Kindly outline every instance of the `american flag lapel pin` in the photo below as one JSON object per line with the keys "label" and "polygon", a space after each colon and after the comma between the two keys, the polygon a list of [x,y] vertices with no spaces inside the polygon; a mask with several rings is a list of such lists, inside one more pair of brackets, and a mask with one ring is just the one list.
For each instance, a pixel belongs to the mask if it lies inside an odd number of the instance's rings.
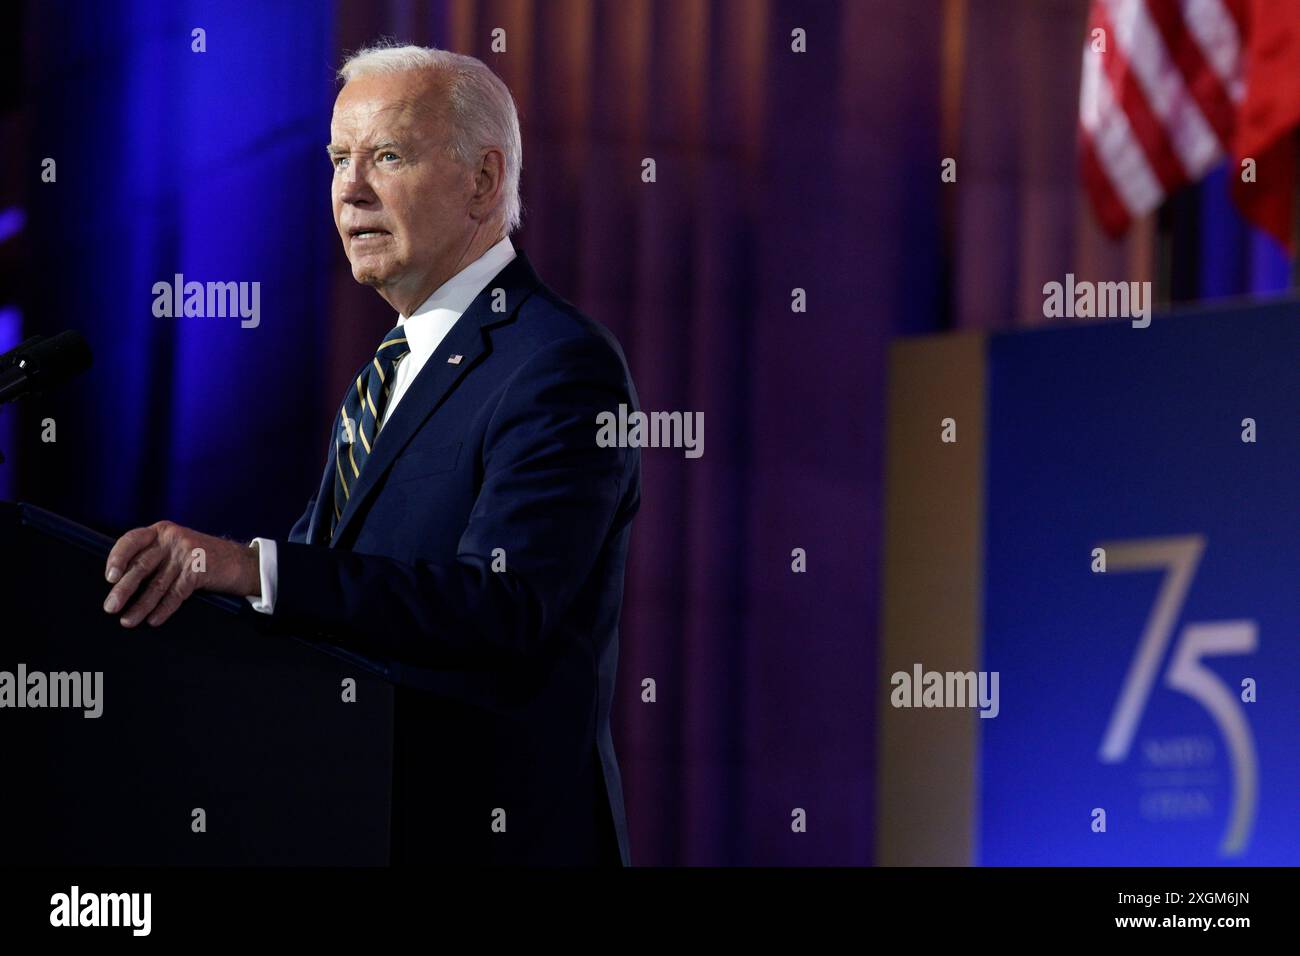
{"label": "american flag lapel pin", "polygon": [[463,359],[463,355],[459,354],[453,354],[447,359],[448,364],[459,365]]}

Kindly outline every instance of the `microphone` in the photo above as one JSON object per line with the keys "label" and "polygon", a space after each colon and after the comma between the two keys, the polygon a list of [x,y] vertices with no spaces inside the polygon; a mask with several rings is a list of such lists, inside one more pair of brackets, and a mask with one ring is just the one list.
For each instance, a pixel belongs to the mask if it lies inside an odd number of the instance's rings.
{"label": "microphone", "polygon": [[56,388],[90,368],[92,361],[92,352],[84,337],[76,331],[68,330],[47,339],[36,337],[27,340],[0,358],[0,404],[12,401],[26,394]]}
{"label": "microphone", "polygon": [[0,355],[0,369],[5,369],[10,363],[10,358],[19,352],[33,345],[41,340],[41,336],[35,335],[23,341],[8,351]]}

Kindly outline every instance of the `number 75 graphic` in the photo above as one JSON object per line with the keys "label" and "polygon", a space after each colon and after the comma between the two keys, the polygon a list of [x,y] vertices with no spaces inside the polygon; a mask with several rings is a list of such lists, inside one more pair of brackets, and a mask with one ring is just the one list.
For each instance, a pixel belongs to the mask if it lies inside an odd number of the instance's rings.
{"label": "number 75 graphic", "polygon": [[[1203,657],[1254,653],[1259,643],[1254,620],[1228,621],[1187,623],[1178,636],[1164,679],[1165,685],[1196,700],[1212,717],[1227,745],[1233,772],[1232,806],[1220,847],[1223,856],[1243,853],[1252,828],[1257,805],[1257,762],[1252,731],[1235,692],[1201,663]],[[1166,572],[1111,717],[1099,751],[1102,763],[1120,763],[1126,758],[1205,545],[1201,534],[1104,543],[1107,571],[1162,570]]]}

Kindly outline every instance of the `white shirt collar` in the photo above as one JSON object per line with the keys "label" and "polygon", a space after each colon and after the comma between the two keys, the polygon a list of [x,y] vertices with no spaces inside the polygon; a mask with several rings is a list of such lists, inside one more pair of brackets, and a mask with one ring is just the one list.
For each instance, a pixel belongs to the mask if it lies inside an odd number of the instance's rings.
{"label": "white shirt collar", "polygon": [[398,315],[397,325],[405,327],[410,352],[417,354],[431,354],[451,327],[492,279],[518,255],[509,236],[505,236],[475,260],[447,281],[433,293],[408,317]]}

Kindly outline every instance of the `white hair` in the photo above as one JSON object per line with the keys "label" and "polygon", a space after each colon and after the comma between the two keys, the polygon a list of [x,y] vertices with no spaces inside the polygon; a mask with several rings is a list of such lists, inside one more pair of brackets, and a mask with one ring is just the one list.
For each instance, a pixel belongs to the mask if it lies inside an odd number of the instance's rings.
{"label": "white hair", "polygon": [[505,83],[483,62],[473,57],[439,49],[383,42],[358,51],[347,59],[337,75],[346,82],[363,75],[400,73],[415,70],[437,71],[447,78],[447,101],[452,139],[449,152],[453,159],[473,168],[481,161],[481,150],[497,147],[504,153],[503,212],[507,235],[517,230],[522,218],[519,184],[522,165],[522,141],[515,102]]}

